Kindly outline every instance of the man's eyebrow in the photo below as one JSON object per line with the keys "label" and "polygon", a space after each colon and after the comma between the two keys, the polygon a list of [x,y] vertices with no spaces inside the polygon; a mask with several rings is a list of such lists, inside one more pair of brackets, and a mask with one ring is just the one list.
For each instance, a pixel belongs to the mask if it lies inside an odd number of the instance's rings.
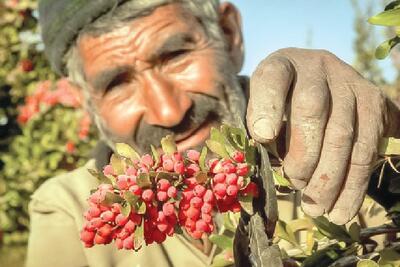
{"label": "man's eyebrow", "polygon": [[177,33],[168,37],[162,44],[151,53],[150,57],[151,61],[156,59],[162,55],[169,52],[172,52],[178,49],[184,48],[188,45],[196,43],[193,37],[190,33],[186,32],[180,32],[182,33]]}
{"label": "man's eyebrow", "polygon": [[91,79],[89,81],[93,88],[97,90],[102,90],[106,88],[113,80],[116,76],[129,70],[131,68],[128,66],[119,66],[101,71],[97,74]]}

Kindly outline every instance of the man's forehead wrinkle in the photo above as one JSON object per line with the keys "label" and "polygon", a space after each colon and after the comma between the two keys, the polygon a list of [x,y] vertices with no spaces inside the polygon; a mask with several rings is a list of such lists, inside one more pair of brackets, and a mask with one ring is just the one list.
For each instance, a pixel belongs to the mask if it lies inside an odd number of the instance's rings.
{"label": "man's forehead wrinkle", "polygon": [[125,66],[119,66],[101,71],[96,75],[89,81],[92,85],[94,89],[101,89],[105,87],[115,76],[129,69],[129,67]]}

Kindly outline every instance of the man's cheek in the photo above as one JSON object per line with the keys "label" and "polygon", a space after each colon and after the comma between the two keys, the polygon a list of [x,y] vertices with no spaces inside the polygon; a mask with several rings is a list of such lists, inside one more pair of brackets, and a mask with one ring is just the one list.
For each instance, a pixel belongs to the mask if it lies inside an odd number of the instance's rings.
{"label": "man's cheek", "polygon": [[104,126],[114,135],[126,138],[133,138],[133,134],[135,133],[140,117],[137,113],[133,113],[129,112],[129,109],[124,111],[113,108],[115,109],[103,110],[101,116],[105,125]]}

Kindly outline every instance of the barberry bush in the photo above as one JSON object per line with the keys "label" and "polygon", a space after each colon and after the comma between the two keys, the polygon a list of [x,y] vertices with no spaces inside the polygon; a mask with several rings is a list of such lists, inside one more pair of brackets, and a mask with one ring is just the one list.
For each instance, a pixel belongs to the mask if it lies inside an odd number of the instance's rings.
{"label": "barberry bush", "polygon": [[95,134],[91,126],[89,117],[82,111],[80,101],[73,87],[67,81],[56,76],[51,70],[44,55],[38,27],[37,0],[7,0],[0,2],[0,134],[0,248],[9,245],[26,244],[29,228],[29,220],[27,208],[31,195],[37,187],[50,177],[83,165],[90,156],[90,150],[94,146]]}

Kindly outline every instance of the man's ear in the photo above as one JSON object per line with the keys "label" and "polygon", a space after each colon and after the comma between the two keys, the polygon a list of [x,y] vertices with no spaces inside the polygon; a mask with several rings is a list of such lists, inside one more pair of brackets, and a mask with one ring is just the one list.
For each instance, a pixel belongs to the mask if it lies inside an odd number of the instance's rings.
{"label": "man's ear", "polygon": [[228,2],[225,2],[220,5],[219,11],[220,13],[220,20],[219,22],[225,36],[227,43],[228,47],[228,51],[231,57],[232,61],[235,65],[236,72],[239,73],[242,67],[244,58],[244,48],[242,32],[241,25],[241,16],[237,8],[233,4]]}

